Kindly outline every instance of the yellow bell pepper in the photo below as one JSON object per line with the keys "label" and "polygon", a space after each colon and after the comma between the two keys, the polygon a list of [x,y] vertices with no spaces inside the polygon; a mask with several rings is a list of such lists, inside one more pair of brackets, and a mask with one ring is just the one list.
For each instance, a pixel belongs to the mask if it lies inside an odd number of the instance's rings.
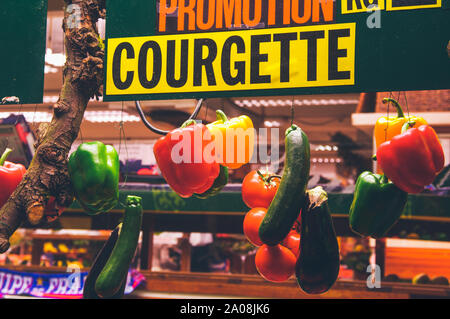
{"label": "yellow bell pepper", "polygon": [[397,110],[397,116],[393,117],[380,117],[377,121],[374,128],[374,136],[377,149],[383,142],[391,140],[395,136],[401,134],[402,128],[405,122],[415,122],[415,127],[419,127],[421,125],[428,124],[422,117],[412,116],[405,116],[402,108],[397,101],[391,98],[384,98],[383,103],[387,103],[392,102],[394,106]]}
{"label": "yellow bell pepper", "polygon": [[229,119],[226,116],[222,110],[216,110],[217,121],[206,125],[209,130],[210,131],[215,144],[215,153],[218,163],[232,169],[236,169],[249,162],[253,154],[254,140],[254,133],[253,122],[248,116],[244,115]]}

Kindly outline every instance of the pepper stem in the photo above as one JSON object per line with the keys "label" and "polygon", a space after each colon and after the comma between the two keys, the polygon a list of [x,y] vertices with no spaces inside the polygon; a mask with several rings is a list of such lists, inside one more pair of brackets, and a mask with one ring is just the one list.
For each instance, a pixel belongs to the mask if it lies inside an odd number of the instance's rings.
{"label": "pepper stem", "polygon": [[4,152],[0,158],[0,166],[3,166],[5,161],[12,151],[12,149],[8,148],[6,148]]}
{"label": "pepper stem", "polygon": [[184,128],[188,126],[196,123],[197,122],[193,119],[190,119],[186,121],[182,124],[180,128]]}
{"label": "pepper stem", "polygon": [[408,130],[408,129],[412,127],[417,123],[414,121],[408,121],[404,123],[402,127],[401,134],[402,134]]}
{"label": "pepper stem", "polygon": [[228,119],[224,112],[221,110],[216,110],[216,116],[218,121],[222,121],[224,123],[228,121]]}
{"label": "pepper stem", "polygon": [[392,102],[395,107],[397,110],[397,117],[400,118],[405,118],[403,110],[399,103],[395,99],[391,98],[385,98],[381,101],[385,104],[391,102]]}
{"label": "pepper stem", "polygon": [[386,175],[384,174],[382,174],[381,181],[384,185],[385,184],[388,183],[388,179]]}

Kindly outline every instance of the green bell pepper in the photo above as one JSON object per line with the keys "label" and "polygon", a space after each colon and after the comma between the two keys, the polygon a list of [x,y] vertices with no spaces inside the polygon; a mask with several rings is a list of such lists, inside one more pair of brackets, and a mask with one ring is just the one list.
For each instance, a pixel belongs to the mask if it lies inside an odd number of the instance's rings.
{"label": "green bell pepper", "polygon": [[68,166],[69,173],[76,198],[79,203],[85,210],[87,214],[94,215],[108,211],[117,205],[119,196],[119,160],[117,152],[112,146],[96,141],[83,143],[70,156]]}
{"label": "green bell pepper", "polygon": [[201,199],[205,199],[216,195],[225,187],[228,182],[229,175],[228,173],[228,169],[226,166],[220,165],[220,172],[217,178],[215,179],[213,184],[208,190],[201,194],[198,194],[194,193],[194,196]]}
{"label": "green bell pepper", "polygon": [[376,174],[366,171],[359,176],[356,183],[355,188],[353,201],[350,208],[349,217],[349,224],[352,231],[363,236],[367,236],[375,238],[382,238],[387,232],[397,221],[400,217],[407,202],[407,193],[401,190],[390,181],[384,175]]}

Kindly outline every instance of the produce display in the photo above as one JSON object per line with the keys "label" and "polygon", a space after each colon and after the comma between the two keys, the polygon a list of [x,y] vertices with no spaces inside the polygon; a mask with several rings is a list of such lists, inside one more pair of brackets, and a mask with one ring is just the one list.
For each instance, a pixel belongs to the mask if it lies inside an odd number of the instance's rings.
{"label": "produce display", "polygon": [[[253,169],[243,178],[241,191],[243,201],[249,208],[243,222],[243,232],[248,242],[256,248],[254,266],[261,277],[270,282],[281,282],[294,278],[302,291],[308,294],[323,294],[332,288],[338,277],[341,264],[339,246],[330,211],[327,192],[320,186],[311,189],[307,188],[310,178],[311,152],[308,136],[301,128],[292,122],[284,135],[285,159],[282,173],[278,175],[266,169]],[[378,174],[366,171],[358,176],[349,213],[349,226],[353,232],[363,237],[382,238],[400,218],[407,202],[408,193],[418,193],[431,183],[444,166],[444,152],[435,131],[423,118],[405,115],[398,101],[388,98],[383,103],[393,103],[398,113],[396,117],[381,117],[374,126],[374,133],[377,150],[374,157],[380,168]],[[128,272],[138,244],[143,212],[141,197],[128,195],[124,204],[119,202],[119,157],[114,147],[95,141],[82,143],[68,158],[68,171],[76,199],[88,215],[95,215],[109,211],[120,204],[125,207],[123,222],[112,231],[109,238],[97,255],[85,282],[83,296],[91,299],[119,298],[123,296]],[[179,199],[192,197],[203,200],[219,194],[228,183],[230,171],[241,167],[249,162],[253,154],[255,139],[252,120],[245,115],[229,119],[222,110],[217,110],[217,121],[207,124],[202,124],[192,119],[187,120],[180,127],[166,133],[154,143],[153,152],[162,176]],[[0,181],[4,186],[0,199],[0,205],[4,204],[27,172],[24,166],[4,161],[12,151],[8,148],[0,159]],[[54,197],[49,197],[46,210],[47,221],[53,221],[59,217],[63,209],[56,206]],[[426,274],[419,274],[411,280],[413,284],[423,283],[448,284],[446,277],[430,279]],[[47,250],[54,251],[55,247],[45,246]]]}
{"label": "produce display", "polygon": [[382,174],[375,174],[368,172],[364,172],[358,177],[355,187],[354,197],[349,213],[349,225],[354,232],[362,236],[369,236],[375,238],[383,237],[401,216],[407,201],[408,193],[414,194],[422,192],[426,186],[431,184],[444,166],[444,154],[442,146],[435,131],[423,118],[413,116],[405,117],[402,108],[396,100],[389,98],[384,98],[383,103],[393,102],[398,112],[397,117],[381,117],[374,126],[374,133],[377,149],[374,159],[382,170]]}
{"label": "produce display", "polygon": [[310,190],[306,189],[309,178],[310,168],[310,148],[307,135],[297,125],[293,124],[285,131],[285,141],[286,157],[282,176],[275,175],[268,172],[264,174],[258,171],[252,171],[244,178],[242,186],[242,194],[243,200],[251,209],[245,216],[243,225],[244,233],[248,240],[258,248],[255,258],[255,265],[259,273],[264,279],[274,282],[284,282],[294,275],[300,288],[308,294],[319,294],[328,291],[338,278],[340,264],[339,247],[327,201],[327,193],[319,186]]}
{"label": "produce display", "polygon": [[[250,118],[244,115],[234,118],[228,119],[223,111],[216,110],[217,120],[206,125],[189,120],[182,124],[180,128],[171,131],[157,141],[153,148],[156,161],[163,177],[173,190],[184,199],[193,196],[203,199],[216,195],[228,182],[228,169],[236,169],[249,162],[253,154],[254,136],[253,124]],[[243,143],[237,142],[243,139]]]}

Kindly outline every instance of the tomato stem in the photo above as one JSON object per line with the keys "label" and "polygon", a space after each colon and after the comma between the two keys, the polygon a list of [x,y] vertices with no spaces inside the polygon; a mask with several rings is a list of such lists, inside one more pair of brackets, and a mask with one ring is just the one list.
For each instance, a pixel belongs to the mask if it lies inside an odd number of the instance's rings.
{"label": "tomato stem", "polygon": [[283,177],[279,175],[272,175],[267,178],[267,182],[270,183],[270,182],[273,178],[277,178],[281,179]]}
{"label": "tomato stem", "polygon": [[258,169],[257,172],[257,173],[259,176],[266,184],[270,184],[270,183],[273,178],[277,178],[281,179],[282,177],[279,175],[270,175],[269,177],[265,177]]}

